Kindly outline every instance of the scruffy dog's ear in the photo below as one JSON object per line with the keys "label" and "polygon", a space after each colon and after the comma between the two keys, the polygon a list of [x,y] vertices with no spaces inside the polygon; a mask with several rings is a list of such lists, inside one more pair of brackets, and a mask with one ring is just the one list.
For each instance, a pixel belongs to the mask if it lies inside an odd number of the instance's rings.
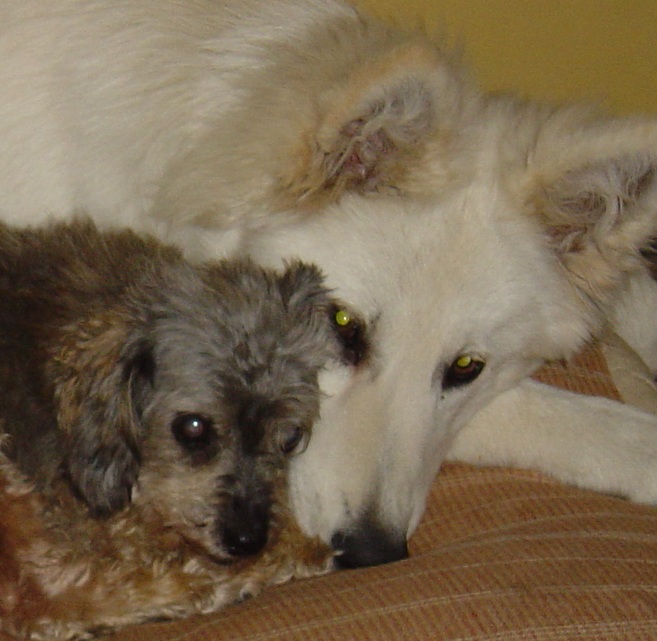
{"label": "scruffy dog's ear", "polygon": [[152,386],[154,364],[151,347],[138,330],[128,328],[126,322],[119,318],[95,318],[83,325],[69,330],[64,339],[64,346],[55,357],[53,370],[59,427],[61,431],[66,454],[65,471],[75,489],[88,504],[93,514],[101,516],[110,514],[126,506],[131,501],[131,491],[138,475],[140,463],[140,443],[143,436],[140,416]]}
{"label": "scruffy dog's ear", "polygon": [[285,269],[280,278],[280,291],[289,310],[296,310],[300,314],[305,315],[304,322],[308,322],[318,309],[326,309],[329,304],[328,291],[325,286],[323,272],[315,265],[297,260],[293,260],[285,265]]}
{"label": "scruffy dog's ear", "polygon": [[[422,161],[429,143],[433,145],[432,154],[436,164],[441,164],[441,145],[445,148],[454,137],[455,122],[460,116],[460,97],[468,91],[468,84],[441,54],[428,44],[415,43],[410,45],[400,45],[390,54],[367,61],[353,69],[348,78],[319,98],[320,113],[312,131],[302,139],[302,147],[296,155],[298,160],[290,175],[283,179],[288,194],[295,202],[334,199],[346,191],[371,192],[403,192],[407,186],[407,178]],[[441,171],[434,167],[434,174]]]}

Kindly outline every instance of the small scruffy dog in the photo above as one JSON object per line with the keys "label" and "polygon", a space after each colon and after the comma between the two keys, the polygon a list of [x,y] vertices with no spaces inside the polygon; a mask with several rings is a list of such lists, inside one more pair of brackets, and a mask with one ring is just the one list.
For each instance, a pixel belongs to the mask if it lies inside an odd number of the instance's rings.
{"label": "small scruffy dog", "polygon": [[244,262],[192,266],[174,249],[125,231],[101,234],[86,220],[22,232],[0,226],[0,457],[0,624],[8,631],[38,639],[84,638],[133,622],[211,611],[266,584],[325,570],[330,560],[325,547],[302,536],[285,510],[285,460],[305,444],[319,408],[318,373],[328,359],[338,356],[338,341],[329,316],[333,305],[316,268],[296,262],[281,275]]}

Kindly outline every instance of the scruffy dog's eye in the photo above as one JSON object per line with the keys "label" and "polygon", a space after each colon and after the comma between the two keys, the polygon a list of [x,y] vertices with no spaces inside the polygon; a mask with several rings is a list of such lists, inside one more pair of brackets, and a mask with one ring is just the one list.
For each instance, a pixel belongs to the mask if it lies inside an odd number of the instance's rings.
{"label": "scruffy dog's eye", "polygon": [[181,414],[175,418],[172,424],[172,431],[175,438],[184,448],[192,450],[205,447],[213,441],[215,436],[212,421],[202,415],[196,414]]}
{"label": "scruffy dog's eye", "polygon": [[366,354],[367,346],[364,334],[364,329],[362,323],[346,309],[341,307],[336,306],[331,309],[332,322],[342,346],[344,360],[351,365],[358,365]]}
{"label": "scruffy dog's eye", "polygon": [[448,389],[458,387],[472,382],[480,375],[485,366],[485,362],[468,354],[462,354],[457,357],[445,371],[442,382],[443,389]]}
{"label": "scruffy dog's eye", "polygon": [[284,454],[289,454],[296,450],[301,450],[302,441],[305,441],[306,431],[299,427],[290,427],[285,429],[280,430],[279,439],[278,438],[280,450]]}

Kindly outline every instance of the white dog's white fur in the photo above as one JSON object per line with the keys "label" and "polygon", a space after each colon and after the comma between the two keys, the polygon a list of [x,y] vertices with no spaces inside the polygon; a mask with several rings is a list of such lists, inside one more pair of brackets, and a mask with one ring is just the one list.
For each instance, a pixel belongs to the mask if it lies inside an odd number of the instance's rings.
{"label": "white dog's white fur", "polygon": [[[125,224],[181,243],[190,258],[248,252],[262,262],[276,264],[296,256],[318,263],[358,324],[361,354],[323,376],[326,399],[310,445],[292,469],[292,500],[302,527],[345,549],[345,564],[375,563],[403,555],[405,540],[419,522],[430,483],[446,456],[483,463],[535,466],[575,484],[657,503],[657,419],[612,402],[560,392],[525,379],[542,361],[570,356],[610,317],[650,364],[657,368],[654,315],[657,290],[643,273],[638,251],[657,230],[657,122],[636,120],[599,120],[580,108],[554,109],[481,95],[428,39],[389,29],[336,0],[2,0],[0,8],[0,218],[24,226],[84,209],[102,225]],[[449,379],[462,354],[486,364],[478,377]]]}

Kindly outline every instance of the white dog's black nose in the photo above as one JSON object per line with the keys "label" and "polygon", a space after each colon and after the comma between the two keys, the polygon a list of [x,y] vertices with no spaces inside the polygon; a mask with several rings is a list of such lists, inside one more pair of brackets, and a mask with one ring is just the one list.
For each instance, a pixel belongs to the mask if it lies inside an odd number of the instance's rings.
{"label": "white dog's black nose", "polygon": [[370,526],[365,529],[360,528],[352,533],[338,532],[331,539],[332,547],[337,551],[336,564],[339,568],[345,569],[377,565],[398,561],[408,557],[408,549],[405,537],[398,537],[391,534],[379,526]]}

